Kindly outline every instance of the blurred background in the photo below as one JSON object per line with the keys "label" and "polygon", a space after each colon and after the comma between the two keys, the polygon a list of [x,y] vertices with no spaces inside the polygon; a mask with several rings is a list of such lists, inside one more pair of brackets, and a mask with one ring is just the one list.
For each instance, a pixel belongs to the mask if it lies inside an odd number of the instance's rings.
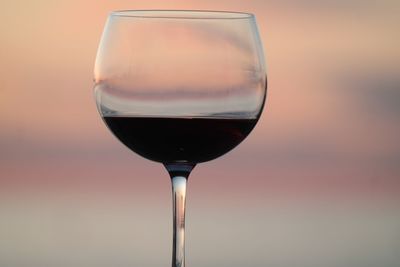
{"label": "blurred background", "polygon": [[398,267],[400,262],[400,68],[399,1],[341,0],[332,1],[202,0],[95,1],[59,0],[1,0],[1,6],[0,39],[0,266],[14,267],[27,266],[75,267],[86,266],[170,266],[172,227],[170,181],[162,166],[135,155],[116,140],[103,124],[96,108],[93,96],[93,68],[97,47],[108,12],[120,9],[202,9],[252,12],[256,15],[267,61],[269,82],[267,105],[259,123],[247,140],[223,158],[197,166],[190,177],[187,204],[187,266],[255,266]]}

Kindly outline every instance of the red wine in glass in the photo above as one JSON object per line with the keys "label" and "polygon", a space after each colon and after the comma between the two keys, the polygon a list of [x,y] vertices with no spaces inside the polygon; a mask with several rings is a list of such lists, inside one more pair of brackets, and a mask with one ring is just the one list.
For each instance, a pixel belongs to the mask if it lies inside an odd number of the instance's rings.
{"label": "red wine in glass", "polygon": [[138,117],[106,116],[104,120],[108,127],[120,141],[133,151],[142,156],[150,160],[156,161],[164,164],[182,162],[193,164],[209,161],[219,157],[236,147],[247,136],[257,123],[257,119],[240,119],[218,118],[186,118]]}

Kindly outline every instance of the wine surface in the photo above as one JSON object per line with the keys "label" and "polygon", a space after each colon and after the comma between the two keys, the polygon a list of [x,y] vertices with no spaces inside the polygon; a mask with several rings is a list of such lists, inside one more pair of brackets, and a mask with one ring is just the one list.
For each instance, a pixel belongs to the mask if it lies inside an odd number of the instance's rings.
{"label": "wine surface", "polygon": [[119,140],[136,153],[148,159],[163,163],[185,162],[194,163],[198,163],[212,160],[226,153],[235,147],[247,136],[257,123],[257,119],[206,118],[174,118],[152,117],[137,117],[105,116],[103,118],[109,128]]}

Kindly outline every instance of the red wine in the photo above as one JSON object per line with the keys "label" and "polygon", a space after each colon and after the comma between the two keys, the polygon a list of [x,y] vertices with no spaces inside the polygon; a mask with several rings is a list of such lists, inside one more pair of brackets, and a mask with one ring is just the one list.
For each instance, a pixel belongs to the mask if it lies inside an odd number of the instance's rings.
{"label": "red wine", "polygon": [[174,118],[152,117],[135,117],[105,116],[104,119],[109,128],[119,140],[132,150],[145,158],[162,163],[170,163],[179,162],[198,163],[208,161],[216,158],[228,152],[240,143],[250,132],[255,126],[257,119],[204,118]]}

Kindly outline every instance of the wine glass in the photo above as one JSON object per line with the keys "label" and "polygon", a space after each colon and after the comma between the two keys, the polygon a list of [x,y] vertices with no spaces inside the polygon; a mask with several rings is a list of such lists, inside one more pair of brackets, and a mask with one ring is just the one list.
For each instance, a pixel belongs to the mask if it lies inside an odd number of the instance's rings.
{"label": "wine glass", "polygon": [[237,146],[252,131],[260,116],[266,99],[266,71],[262,47],[254,15],[249,13],[217,11],[138,10],[114,11],[109,16],[102,35],[97,54],[95,66],[95,94],[98,110],[104,121],[113,134],[124,144],[133,151],[147,159],[164,164],[171,178],[173,194],[173,245],[172,266],[184,267],[184,238],[186,185],[188,176],[196,164],[212,160],[221,156]]}

